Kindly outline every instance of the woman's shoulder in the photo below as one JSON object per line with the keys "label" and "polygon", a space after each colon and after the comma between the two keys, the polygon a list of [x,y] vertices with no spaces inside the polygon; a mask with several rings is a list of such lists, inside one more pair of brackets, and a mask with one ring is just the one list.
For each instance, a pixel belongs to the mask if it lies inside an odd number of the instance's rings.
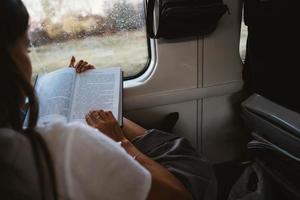
{"label": "woman's shoulder", "polygon": [[6,141],[10,141],[16,138],[20,138],[23,136],[20,133],[11,128],[0,128],[0,138],[1,138],[0,142],[6,140]]}
{"label": "woman's shoulder", "polygon": [[[27,170],[31,171],[30,168],[35,165],[34,164],[33,159],[32,148],[30,140],[22,133],[10,128],[0,128],[0,159],[2,163],[3,164],[7,164],[13,166],[17,168],[21,168],[26,171]],[[24,163],[20,165],[19,166],[20,163]]]}
{"label": "woman's shoulder", "polygon": [[12,154],[16,154],[21,147],[22,149],[22,146],[29,146],[30,143],[29,142],[25,137],[24,135],[10,128],[0,128],[0,156],[2,160],[5,156],[6,157],[8,158],[12,156]]}
{"label": "woman's shoulder", "polygon": [[1,168],[0,179],[0,185],[2,185],[2,191],[9,191],[24,197],[28,197],[28,199],[39,199],[39,192],[38,181],[37,176],[38,178],[37,170],[35,165],[30,142],[25,136],[25,135],[10,128],[0,128],[0,159],[1,163],[0,168]]}

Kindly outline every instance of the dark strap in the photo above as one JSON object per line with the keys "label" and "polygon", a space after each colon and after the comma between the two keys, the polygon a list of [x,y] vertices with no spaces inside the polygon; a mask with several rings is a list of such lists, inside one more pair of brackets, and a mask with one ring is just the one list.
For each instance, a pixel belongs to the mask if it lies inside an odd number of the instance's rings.
{"label": "dark strap", "polygon": [[157,37],[156,36],[154,33],[154,28],[153,30],[154,22],[154,11],[155,1],[157,0],[148,0],[147,5],[146,21],[146,25],[147,33],[148,37],[153,38]]}

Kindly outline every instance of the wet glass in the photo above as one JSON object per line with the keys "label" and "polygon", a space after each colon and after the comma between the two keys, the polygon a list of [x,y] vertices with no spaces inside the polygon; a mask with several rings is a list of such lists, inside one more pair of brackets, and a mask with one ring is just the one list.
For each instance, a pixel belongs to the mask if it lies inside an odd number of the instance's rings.
{"label": "wet glass", "polygon": [[145,29],[145,25],[144,4],[143,0],[84,0],[23,0],[30,14],[30,24],[29,33],[31,41],[31,51],[30,55],[32,62],[34,74],[44,73],[68,66],[71,56],[75,56],[78,59],[83,59],[96,66],[96,68],[117,67],[122,67],[125,77],[134,76],[144,69],[148,60],[148,44]]}

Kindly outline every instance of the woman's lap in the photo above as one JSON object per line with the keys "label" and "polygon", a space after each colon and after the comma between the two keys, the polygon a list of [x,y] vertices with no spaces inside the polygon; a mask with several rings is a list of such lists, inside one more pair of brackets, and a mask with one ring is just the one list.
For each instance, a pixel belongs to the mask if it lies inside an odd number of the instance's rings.
{"label": "woman's lap", "polygon": [[184,138],[168,133],[154,129],[147,131],[148,133],[132,141],[133,143],[140,151],[165,167],[180,180],[191,193],[195,200],[210,199],[215,199],[217,193],[216,182],[214,174],[213,169],[209,162],[199,154],[196,151],[192,146],[189,141]]}

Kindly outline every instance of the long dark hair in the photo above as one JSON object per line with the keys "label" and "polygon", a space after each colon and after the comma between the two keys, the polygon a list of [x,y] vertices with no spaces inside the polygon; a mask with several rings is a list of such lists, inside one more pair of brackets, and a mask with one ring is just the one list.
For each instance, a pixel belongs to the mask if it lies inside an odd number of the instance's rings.
{"label": "long dark hair", "polygon": [[[46,199],[49,194],[47,194],[49,182],[54,199],[57,199],[57,191],[54,170],[50,154],[45,143],[40,134],[35,131],[38,117],[38,103],[32,85],[24,73],[11,57],[9,50],[20,38],[26,34],[29,24],[29,15],[24,5],[21,0],[0,0],[0,80],[0,89],[1,93],[0,104],[0,127],[8,127],[13,129],[19,133],[25,135],[30,141],[33,151],[35,163],[38,171],[39,179],[41,190],[42,199]],[[24,97],[28,97],[28,127],[23,129],[23,123],[20,106],[24,104]],[[46,163],[46,167],[44,167],[44,163]]]}

